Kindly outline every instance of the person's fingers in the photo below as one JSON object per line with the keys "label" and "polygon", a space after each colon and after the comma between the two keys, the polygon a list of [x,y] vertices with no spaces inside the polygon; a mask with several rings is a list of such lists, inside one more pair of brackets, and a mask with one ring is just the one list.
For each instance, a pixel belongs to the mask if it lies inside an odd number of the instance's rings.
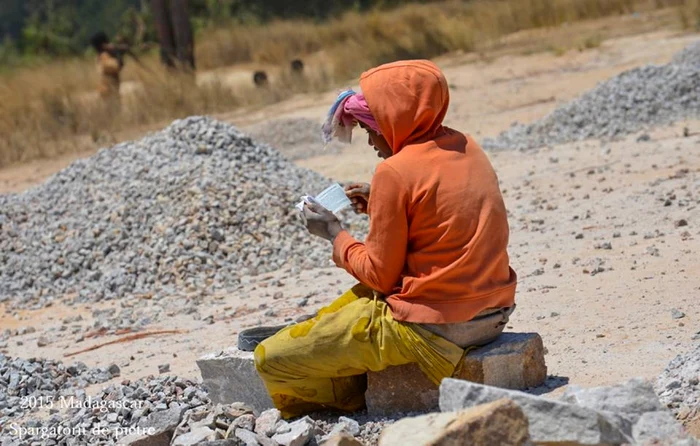
{"label": "person's fingers", "polygon": [[363,196],[364,194],[361,188],[355,188],[353,189],[347,189],[345,192],[347,197],[352,198],[352,197]]}
{"label": "person's fingers", "polygon": [[363,185],[360,183],[349,183],[349,184],[345,186],[345,190],[347,191],[361,187]]}
{"label": "person's fingers", "polygon": [[315,202],[312,202],[307,204],[310,211],[314,217],[320,217],[327,220],[335,217],[335,215],[329,210],[324,207],[320,204]]}
{"label": "person's fingers", "polygon": [[309,209],[315,213],[320,214],[322,214],[325,210],[325,208],[319,204],[315,202],[310,202],[312,203],[308,203],[308,205]]}
{"label": "person's fingers", "polygon": [[308,203],[305,203],[304,208],[303,214],[306,220],[307,219],[312,218],[318,215],[318,211],[317,213],[312,207],[312,204]]}

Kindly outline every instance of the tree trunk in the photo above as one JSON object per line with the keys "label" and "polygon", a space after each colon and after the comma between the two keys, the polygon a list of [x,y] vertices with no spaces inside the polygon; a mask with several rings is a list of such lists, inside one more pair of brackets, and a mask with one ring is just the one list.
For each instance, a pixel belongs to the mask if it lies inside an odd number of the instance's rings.
{"label": "tree trunk", "polygon": [[176,50],[173,28],[171,24],[170,17],[168,10],[167,0],[151,0],[151,7],[160,45],[161,62],[169,68],[175,68],[175,61],[177,57]]}
{"label": "tree trunk", "polygon": [[188,0],[170,0],[170,7],[171,16],[174,32],[176,47],[176,55],[182,69],[187,70],[195,70],[194,48],[193,35],[191,25],[189,18]]}

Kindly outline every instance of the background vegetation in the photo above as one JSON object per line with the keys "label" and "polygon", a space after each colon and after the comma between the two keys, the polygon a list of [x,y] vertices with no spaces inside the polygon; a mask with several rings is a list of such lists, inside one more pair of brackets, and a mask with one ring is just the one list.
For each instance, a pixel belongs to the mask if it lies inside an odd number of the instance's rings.
{"label": "background vegetation", "polygon": [[[287,0],[190,0],[196,32],[197,80],[167,72],[160,67],[155,48],[150,49],[154,34],[146,0],[0,0],[0,32],[4,40],[0,54],[0,105],[0,167],[15,162],[93,148],[115,141],[117,132],[135,131],[188,115],[231,111],[237,107],[273,103],[298,92],[321,91],[346,83],[367,68],[388,61],[410,58],[430,58],[452,51],[482,51],[520,31],[637,12],[665,11],[677,26],[693,29],[700,24],[700,0],[483,0],[435,2],[411,2],[396,0],[317,1],[291,2]],[[98,28],[119,36],[142,48],[146,70],[127,60],[120,112],[104,106],[94,95],[97,77],[94,56],[86,48],[86,39]],[[279,70],[269,88],[255,88],[250,81],[234,86],[222,81],[228,74],[262,66]],[[566,36],[571,45],[588,48],[601,45],[602,35]],[[285,71],[291,58],[303,57],[308,69],[304,78],[294,78]],[[556,47],[557,54],[568,48]]]}

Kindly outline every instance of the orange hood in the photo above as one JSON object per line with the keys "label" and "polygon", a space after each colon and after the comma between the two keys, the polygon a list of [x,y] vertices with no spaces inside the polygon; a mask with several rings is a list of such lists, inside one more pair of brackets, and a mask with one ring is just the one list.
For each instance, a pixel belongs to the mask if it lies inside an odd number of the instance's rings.
{"label": "orange hood", "polygon": [[442,122],[449,106],[449,93],[446,79],[440,69],[432,62],[425,60],[416,60],[412,61],[400,61],[382,65],[363,73],[360,79],[360,86],[371,111],[381,130],[383,136],[387,141],[395,154],[407,145],[425,142],[435,138],[442,130]]}

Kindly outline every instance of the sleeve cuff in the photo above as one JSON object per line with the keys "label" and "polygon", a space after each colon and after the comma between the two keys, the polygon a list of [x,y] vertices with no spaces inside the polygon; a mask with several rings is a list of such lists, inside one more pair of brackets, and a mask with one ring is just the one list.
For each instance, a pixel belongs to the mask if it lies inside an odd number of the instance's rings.
{"label": "sleeve cuff", "polygon": [[333,243],[333,260],[338,267],[344,268],[344,263],[343,261],[348,247],[357,242],[346,230],[342,230],[336,237]]}

